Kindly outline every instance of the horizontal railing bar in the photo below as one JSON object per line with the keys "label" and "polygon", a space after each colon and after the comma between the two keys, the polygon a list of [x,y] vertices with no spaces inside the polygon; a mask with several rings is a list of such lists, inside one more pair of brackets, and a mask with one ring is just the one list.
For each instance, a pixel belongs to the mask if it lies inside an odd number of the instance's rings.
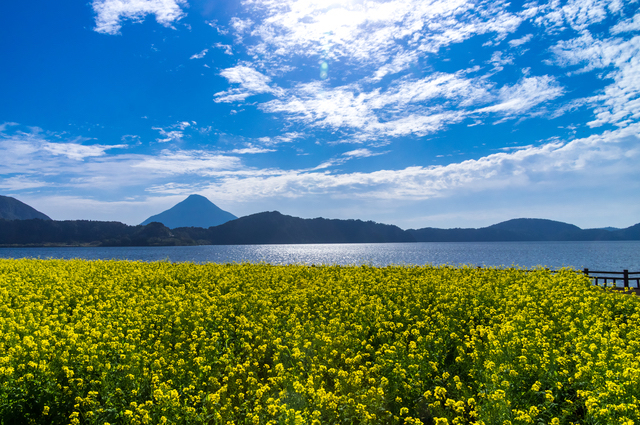
{"label": "horizontal railing bar", "polygon": [[[596,271],[588,270],[588,273],[589,275],[597,273],[600,274],[605,273],[610,274],[614,274],[623,275],[626,273],[624,272],[605,271]],[[640,272],[629,272],[626,274],[631,275],[640,274]]]}

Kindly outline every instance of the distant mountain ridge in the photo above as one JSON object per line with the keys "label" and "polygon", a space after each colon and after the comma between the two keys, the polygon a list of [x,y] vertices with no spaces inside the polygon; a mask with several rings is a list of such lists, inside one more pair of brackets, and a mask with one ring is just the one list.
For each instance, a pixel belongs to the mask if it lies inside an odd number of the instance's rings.
{"label": "distant mountain ridge", "polygon": [[74,221],[58,221],[37,219],[23,220],[0,220],[0,246],[154,246],[199,245],[271,244],[350,243],[427,242],[479,242],[502,241],[549,241],[640,240],[640,223],[625,229],[615,231],[599,229],[581,229],[569,224],[540,219],[516,219],[479,229],[440,229],[428,228],[403,230],[396,226],[360,220],[306,219],[284,215],[276,211],[255,214],[230,221],[221,225],[207,228],[187,227],[171,229],[156,221],[146,225],[130,226],[117,222],[104,222],[80,220]]}
{"label": "distant mountain ridge", "polygon": [[495,224],[484,228],[452,229],[425,228],[417,229],[410,229],[406,231],[413,235],[417,242],[489,242],[494,241],[498,242],[519,241],[561,241],[614,240],[640,240],[640,224],[624,229],[615,230],[603,229],[590,229],[584,230],[574,225],[546,219],[518,218]]}
{"label": "distant mountain ridge", "polygon": [[[298,244],[321,243],[374,243],[397,242],[413,242],[415,239],[397,226],[377,223],[371,221],[326,219],[322,218],[306,219],[285,215],[274,211],[254,214],[237,219],[209,229],[197,235],[199,239],[209,240],[211,244]],[[185,229],[174,229],[180,231]]]}
{"label": "distant mountain ridge", "polygon": [[177,204],[173,207],[159,214],[150,217],[141,223],[141,225],[146,225],[153,222],[158,222],[172,229],[182,227],[196,227],[207,228],[220,225],[232,220],[238,219],[235,215],[221,209],[205,197],[196,194],[188,196],[184,201]]}
{"label": "distant mountain ridge", "polygon": [[[11,197],[0,196],[0,246],[153,246],[188,245],[276,244],[347,243],[426,242],[583,241],[614,240],[640,240],[640,223],[624,229],[611,228],[583,229],[571,224],[545,219],[519,218],[476,229],[451,229],[427,228],[403,230],[394,225],[376,223],[372,221],[331,219],[320,218],[306,219],[285,215],[276,211],[259,213],[238,218],[220,209],[203,196],[192,195],[166,212],[151,217],[138,226],[129,226],[122,223],[80,220],[55,221],[25,204]],[[210,225],[212,219],[222,220],[222,224]]]}
{"label": "distant mountain ridge", "polygon": [[2,196],[0,194],[0,219],[11,220],[21,220],[34,219],[51,220],[48,216],[38,211],[32,207],[12,197]]}

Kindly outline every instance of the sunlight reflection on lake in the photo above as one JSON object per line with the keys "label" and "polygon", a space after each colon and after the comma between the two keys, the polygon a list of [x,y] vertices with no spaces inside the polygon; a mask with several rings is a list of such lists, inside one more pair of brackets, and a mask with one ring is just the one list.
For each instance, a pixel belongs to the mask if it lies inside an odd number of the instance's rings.
{"label": "sunlight reflection on lake", "polygon": [[220,245],[177,247],[121,247],[95,248],[81,247],[59,248],[0,248],[0,258],[54,258],[119,259],[149,261],[193,262],[200,263],[264,262],[272,264],[326,264],[357,265],[366,264],[380,266],[395,264],[409,265],[438,264],[489,266],[517,266],[530,268],[541,265],[554,269],[565,267],[583,269],[615,271],[619,270],[640,271],[640,241],[608,241],[582,242],[479,242],[359,244],[246,245]]}

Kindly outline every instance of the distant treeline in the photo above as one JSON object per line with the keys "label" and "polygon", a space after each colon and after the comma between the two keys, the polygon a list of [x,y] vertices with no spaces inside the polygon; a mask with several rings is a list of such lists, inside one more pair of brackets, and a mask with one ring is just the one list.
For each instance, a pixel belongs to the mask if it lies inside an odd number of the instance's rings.
{"label": "distant treeline", "polygon": [[555,221],[539,219],[516,219],[479,229],[446,229],[428,228],[403,230],[396,226],[376,223],[371,221],[326,219],[322,218],[305,219],[283,215],[278,212],[264,212],[236,219],[218,226],[208,228],[186,227],[170,229],[160,223],[155,222],[146,225],[130,226],[122,223],[80,220],[72,221],[60,221],[36,219],[24,220],[0,220],[0,246],[167,246],[190,245],[271,244],[346,243],[433,242],[494,241],[577,241],[600,240],[640,240],[640,224],[621,230],[590,229],[584,230],[572,225]]}

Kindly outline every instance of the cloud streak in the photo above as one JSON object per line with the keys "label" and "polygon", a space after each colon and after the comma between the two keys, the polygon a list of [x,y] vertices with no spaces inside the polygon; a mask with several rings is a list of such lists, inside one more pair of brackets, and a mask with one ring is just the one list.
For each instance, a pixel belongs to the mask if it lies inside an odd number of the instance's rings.
{"label": "cloud streak", "polygon": [[[388,199],[402,201],[414,201],[458,195],[462,192],[477,192],[518,188],[528,188],[533,184],[538,186],[555,185],[561,180],[568,179],[578,185],[582,179],[593,180],[593,170],[598,169],[599,178],[616,173],[622,176],[639,175],[633,163],[640,158],[640,126],[628,128],[569,142],[551,142],[538,146],[524,147],[512,152],[501,152],[477,159],[441,166],[414,166],[396,170],[381,170],[368,173],[360,172],[336,174],[326,170],[314,172],[291,170],[278,172],[273,170],[266,176],[257,172],[245,175],[238,173],[222,173],[219,180],[207,188],[220,199],[235,200],[242,199],[246,201],[266,196],[292,198],[322,194],[337,197],[353,197],[367,199]],[[350,151],[353,156],[369,156],[369,150]],[[316,167],[321,170],[327,167]]]}

